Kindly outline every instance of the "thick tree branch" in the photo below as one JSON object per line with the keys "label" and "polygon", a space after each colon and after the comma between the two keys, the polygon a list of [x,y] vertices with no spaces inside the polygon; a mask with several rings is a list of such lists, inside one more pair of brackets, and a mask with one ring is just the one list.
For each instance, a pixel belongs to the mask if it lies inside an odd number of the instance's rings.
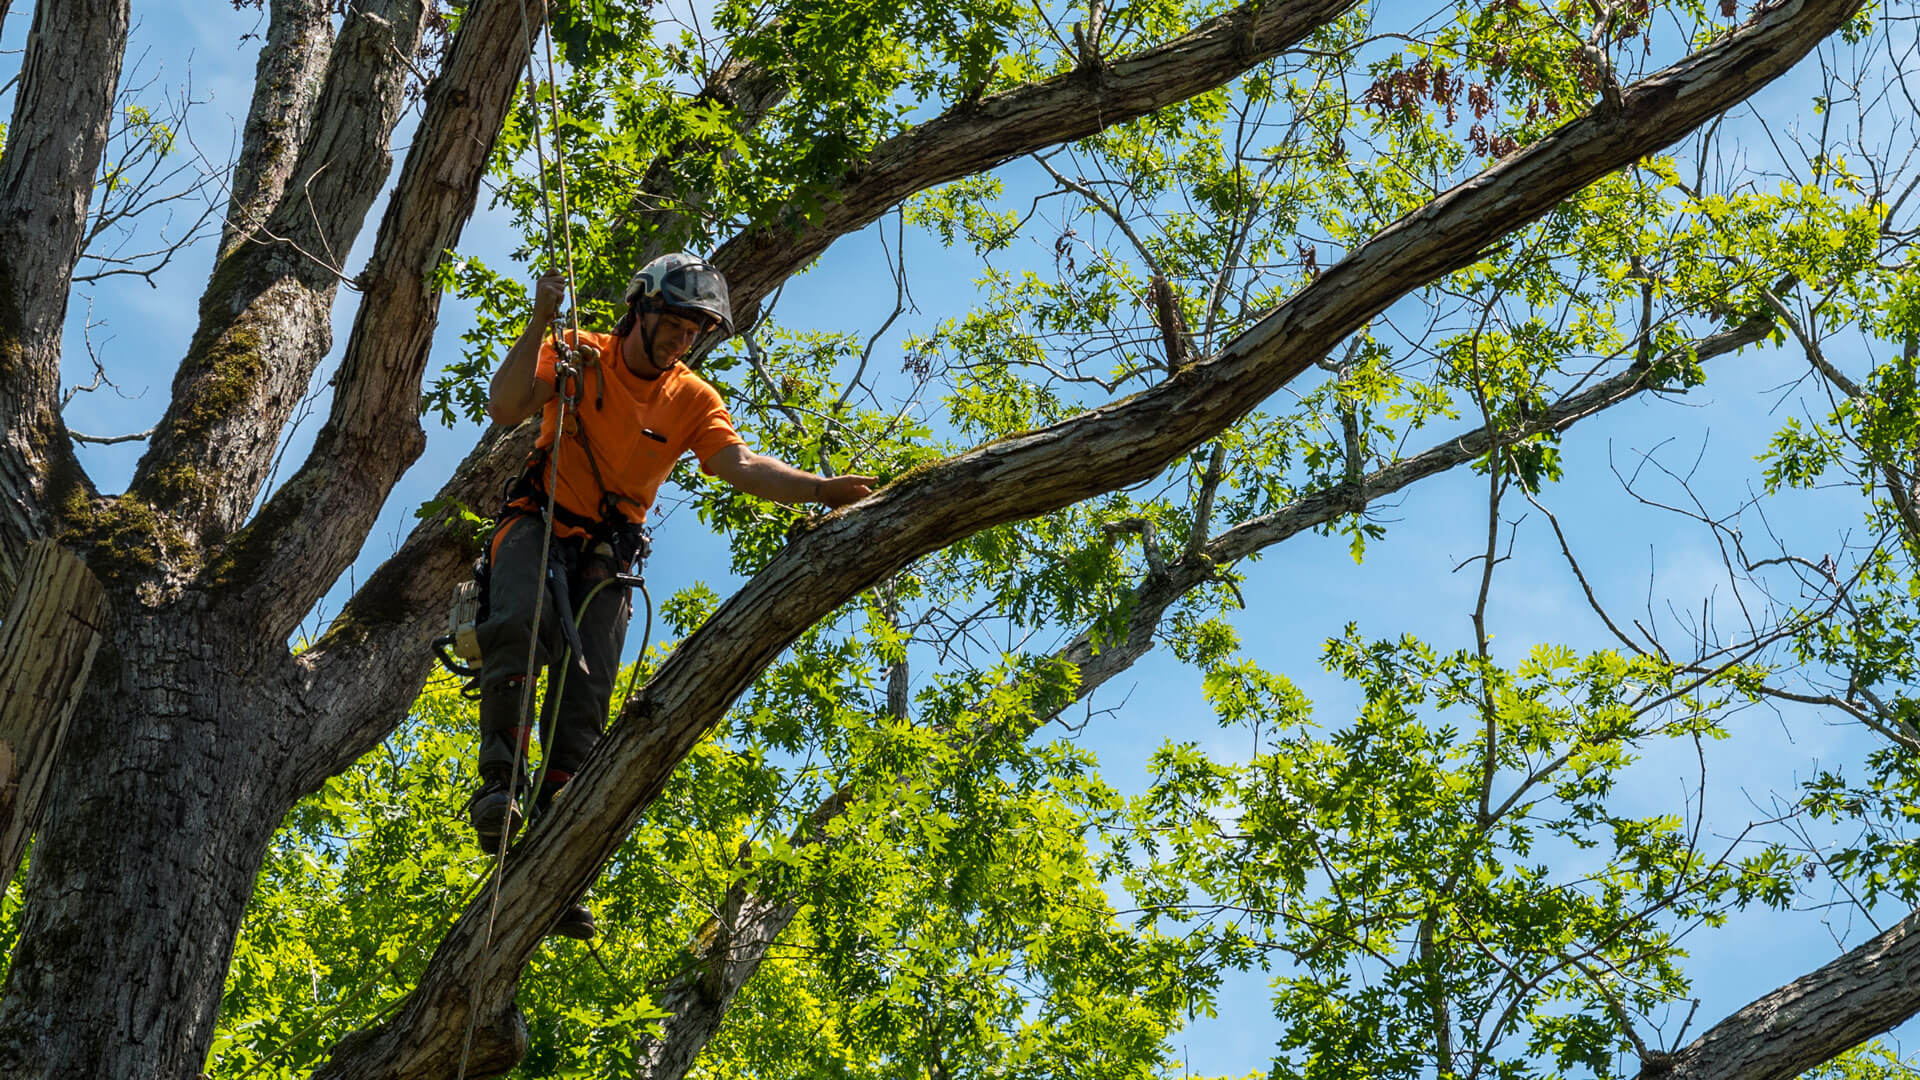
{"label": "thick tree branch", "polygon": [[[296,790],[308,793],[359,758],[391,732],[396,721],[416,698],[430,666],[428,639],[443,631],[451,585],[466,576],[472,559],[479,554],[479,543],[469,522],[440,516],[417,525],[402,546],[361,585],[321,639],[295,659],[302,696],[321,719],[302,750],[285,761]],[[535,427],[531,422],[514,429],[491,428],[435,497],[437,505],[461,505],[489,514],[507,480],[520,471],[532,446]]]}
{"label": "thick tree branch", "polygon": [[509,859],[490,936],[488,904],[472,906],[439,947],[416,988],[392,1019],[340,1048],[319,1075],[364,1078],[421,1076],[444,1071],[454,1062],[468,1005],[491,1017],[509,1011],[505,993],[562,901],[586,885],[659,792],[686,753],[778,653],[831,610],[918,556],[992,525],[1037,515],[1116,487],[1142,481],[1244,415],[1399,297],[1472,262],[1488,244],[1538,218],[1591,182],[1669,144],[1787,70],[1853,13],[1855,0],[1804,0],[1771,7],[1707,48],[1624,90],[1620,108],[1590,112],[1449,191],[1368,240],[1208,361],[1190,365],[1152,389],[1041,430],[999,441],[910,475],[857,507],[828,516],[781,552],[676,651],[628,706],[542,830]]}
{"label": "thick tree branch", "polygon": [[59,371],[63,322],[74,265],[80,257],[94,179],[107,138],[129,22],[128,0],[44,0],[35,6],[0,172],[0,609],[8,602],[29,541],[51,533],[61,489],[85,487],[59,417]]}
{"label": "thick tree branch", "polygon": [[236,244],[253,237],[267,222],[297,164],[300,148],[307,138],[333,44],[330,3],[325,0],[271,0],[269,28],[256,67],[255,91],[244,128],[241,155],[235,164],[220,244],[221,255],[230,254]]}
{"label": "thick tree branch", "polygon": [[1788,1080],[1901,1023],[1920,1011],[1920,912],[1915,912],[1876,937],[1808,974],[1766,994],[1716,1024],[1690,1045],[1670,1055],[1653,1055],[1644,1062],[1636,1080]]}
{"label": "thick tree branch", "polygon": [[[434,275],[446,251],[454,249],[475,204],[481,178],[511,100],[524,51],[521,0],[490,0],[469,8],[441,74],[428,86],[423,114],[360,282],[365,293],[338,372],[331,412],[302,468],[272,497],[208,573],[216,587],[245,592],[244,610],[257,612],[263,635],[284,638],[353,559],[393,485],[425,446],[419,419],[420,386],[442,297]],[[547,15],[543,0],[526,0],[524,17],[538,25]]]}
{"label": "thick tree branch", "polygon": [[[372,0],[350,7],[326,64],[326,76],[308,114],[298,104],[309,92],[303,84],[283,90],[261,82],[252,108],[256,114],[284,104],[294,107],[294,121],[308,129],[296,160],[281,174],[268,143],[250,147],[255,175],[243,178],[242,193],[253,203],[239,212],[257,214],[270,189],[279,189],[263,221],[239,220],[201,298],[198,327],[173,382],[172,398],[129,487],[130,495],[166,510],[187,538],[221,539],[244,520],[271,466],[279,435],[331,345],[330,315],[344,260],[391,168],[388,140],[403,108],[409,61],[423,34],[427,14],[422,0]],[[262,65],[291,66],[290,77],[305,78],[313,61],[313,29],[287,31],[286,54],[262,57]]]}
{"label": "thick tree branch", "polygon": [[1211,89],[1290,48],[1352,7],[1354,0],[1283,0],[1277,3],[1251,2],[1211,19],[1174,41],[1104,64],[1096,81],[1074,72],[955,106],[944,114],[880,144],[865,162],[851,170],[838,185],[840,198],[796,235],[783,226],[760,227],[728,242],[715,254],[714,263],[727,274],[738,325],[751,326],[761,300],[784,280],[808,264],[840,236],[861,229],[911,194],[1052,145],[1082,138]]}
{"label": "thick tree branch", "polygon": [[[1129,615],[1122,634],[1102,637],[1090,626],[1054,655],[1047,671],[1070,667],[1076,673],[1070,700],[1051,702],[1015,730],[993,731],[994,738],[1021,739],[1095,692],[1149,652],[1168,609],[1214,576],[1220,567],[1352,513],[1362,512],[1371,501],[1398,493],[1414,483],[1480,457],[1495,446],[1550,432],[1562,433],[1581,420],[1657,387],[1646,364],[1635,367],[1560,401],[1516,430],[1498,433],[1484,426],[1373,473],[1358,483],[1310,494],[1210,540],[1205,533],[1206,511],[1223,466],[1221,443],[1216,445],[1194,516],[1202,525],[1180,561],[1146,577],[1119,607]],[[717,908],[722,916],[704,926],[681,960],[682,973],[654,995],[655,1005],[671,1014],[661,1020],[662,1035],[645,1046],[635,1075],[646,1080],[679,1080],[718,1029],[734,998],[801,908],[798,896],[751,891],[737,884]],[[827,824],[853,806],[863,793],[846,784],[817,806],[789,841],[796,851],[824,838]],[[1702,361],[1763,340],[1773,324],[1759,319],[1696,343],[1695,354]]]}

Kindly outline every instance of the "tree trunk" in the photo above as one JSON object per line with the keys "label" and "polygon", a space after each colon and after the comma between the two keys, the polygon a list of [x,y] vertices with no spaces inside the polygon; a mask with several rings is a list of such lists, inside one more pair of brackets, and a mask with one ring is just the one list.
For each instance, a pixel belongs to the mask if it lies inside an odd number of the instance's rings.
{"label": "tree trunk", "polygon": [[[0,1012],[0,1077],[193,1078],[205,1063],[236,934],[273,831],[291,806],[328,776],[313,763],[342,757],[319,714],[333,700],[305,660],[288,655],[281,609],[311,606],[287,596],[325,587],[295,557],[316,547],[338,563],[324,573],[330,582],[357,549],[367,524],[316,511],[317,500],[283,516],[266,515],[274,539],[249,552],[230,542],[223,554],[198,542],[235,521],[284,416],[272,396],[304,384],[311,342],[284,349],[216,350],[220,364],[194,363],[177,383],[165,453],[117,500],[74,489],[67,531],[106,586],[115,614],[55,772],[28,879],[27,902]],[[422,366],[437,292],[420,288],[444,250],[456,244],[509,99],[522,12],[518,0],[490,1],[472,8],[445,79],[435,84],[379,242],[361,320],[401,317],[421,323],[398,353]],[[385,173],[385,147],[400,88],[392,76],[411,54],[422,10],[417,0],[355,6],[336,45],[299,168],[279,178],[268,148],[243,152],[267,191],[278,185],[323,205],[310,233],[344,249]],[[303,294],[332,293],[298,259],[243,244],[217,267],[202,314],[225,336],[240,322],[279,318],[246,283],[260,281]],[[382,432],[355,453],[380,457],[384,484],[400,471],[404,446],[418,441],[416,366],[383,398],[377,419],[403,417],[410,436]],[[389,729],[425,673],[424,651],[397,656],[363,643],[355,659],[412,688],[382,710]],[[475,1055],[480,1062],[517,1060],[525,1041],[509,1017],[491,1019]],[[332,457],[346,474],[323,494],[366,504],[367,522],[385,494],[356,473],[361,457]],[[339,382],[341,397],[371,393],[366,380],[392,374],[350,348]],[[311,74],[312,30],[280,40],[287,68]],[[456,559],[427,559],[435,605]],[[176,481],[207,485],[194,499],[174,498]],[[389,597],[409,606],[426,601],[398,586]],[[323,199],[320,178],[342,177]],[[0,407],[18,400],[0,383]],[[371,186],[350,191],[349,171]],[[278,99],[297,105],[297,86]]]}
{"label": "tree trunk", "polygon": [[31,544],[13,603],[0,627],[0,894],[9,886],[38,817],[42,796],[101,639],[100,627],[105,615],[105,591],[83,563],[50,540]]}
{"label": "tree trunk", "polygon": [[15,1080],[87,1077],[102,1080],[192,1079],[204,1064],[238,927],[268,842],[287,806],[279,771],[310,722],[271,679],[246,678],[244,672],[274,670],[268,654],[284,648],[222,631],[218,615],[189,602],[173,610],[114,620],[53,779],[61,798],[48,801],[28,874],[29,898],[0,1011],[0,1075]]}

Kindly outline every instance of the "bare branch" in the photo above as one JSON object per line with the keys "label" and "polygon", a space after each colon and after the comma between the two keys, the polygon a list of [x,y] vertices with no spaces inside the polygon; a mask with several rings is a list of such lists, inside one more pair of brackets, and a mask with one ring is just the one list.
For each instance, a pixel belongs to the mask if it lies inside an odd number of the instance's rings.
{"label": "bare branch", "polygon": [[1202,551],[1210,528],[1213,505],[1218,487],[1224,476],[1226,457],[1226,447],[1224,442],[1216,441],[1205,473],[1202,480],[1192,520],[1192,525],[1186,557],[1191,559]]}
{"label": "bare branch", "polygon": [[[1802,322],[1773,290],[1762,290],[1762,297],[1784,324],[1788,326],[1810,362],[1818,372],[1863,410],[1872,409],[1872,402],[1863,389],[1830,361]],[[1882,462],[1878,469],[1910,543],[1920,543],[1920,515],[1913,503],[1913,485],[1902,477],[1892,462]]]}
{"label": "bare branch", "polygon": [[150,438],[153,433],[153,428],[140,432],[115,436],[91,436],[68,428],[67,435],[73,442],[103,445],[110,445],[127,442],[140,441]]}

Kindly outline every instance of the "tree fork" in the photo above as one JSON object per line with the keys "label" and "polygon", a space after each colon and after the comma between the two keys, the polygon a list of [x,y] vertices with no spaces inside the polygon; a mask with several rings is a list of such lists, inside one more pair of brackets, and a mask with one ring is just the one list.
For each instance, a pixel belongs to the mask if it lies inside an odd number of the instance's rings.
{"label": "tree fork", "polygon": [[0,628],[0,893],[4,893],[18,867],[37,818],[48,779],[85,685],[102,636],[100,628],[106,613],[105,591],[83,562],[49,539],[30,545],[13,601]]}

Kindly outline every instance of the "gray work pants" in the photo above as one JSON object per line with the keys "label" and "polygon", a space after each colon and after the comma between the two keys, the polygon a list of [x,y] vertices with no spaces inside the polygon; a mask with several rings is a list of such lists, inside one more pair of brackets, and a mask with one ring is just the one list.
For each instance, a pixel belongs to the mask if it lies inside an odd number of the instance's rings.
{"label": "gray work pants", "polygon": [[479,765],[484,774],[491,764],[508,770],[515,759],[515,739],[521,741],[520,761],[527,762],[526,741],[530,726],[519,711],[535,612],[539,611],[539,640],[532,649],[534,672],[567,655],[567,664],[552,667],[539,720],[547,771],[570,776],[581,767],[602,734],[631,610],[626,588],[615,583],[593,592],[595,587],[623,570],[611,555],[581,554],[578,540],[553,539],[548,559],[564,566],[589,671],[583,673],[572,660],[540,559],[543,537],[540,517],[522,514],[507,520],[493,559],[489,582],[489,617],[476,627],[482,655]]}

